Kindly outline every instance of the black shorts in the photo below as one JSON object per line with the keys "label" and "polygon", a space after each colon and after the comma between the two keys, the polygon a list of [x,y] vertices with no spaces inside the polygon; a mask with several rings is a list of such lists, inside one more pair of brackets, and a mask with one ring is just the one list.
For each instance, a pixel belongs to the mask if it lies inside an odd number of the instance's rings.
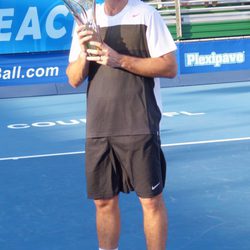
{"label": "black shorts", "polygon": [[161,193],[165,184],[166,168],[166,164],[164,156],[160,146],[160,140],[158,135],[138,135],[134,136],[120,136],[100,138],[89,138],[86,142],[86,167],[87,189],[88,197],[92,199],[106,199],[114,196],[121,192],[127,193],[131,191],[135,191],[139,197],[148,198],[155,196]]}

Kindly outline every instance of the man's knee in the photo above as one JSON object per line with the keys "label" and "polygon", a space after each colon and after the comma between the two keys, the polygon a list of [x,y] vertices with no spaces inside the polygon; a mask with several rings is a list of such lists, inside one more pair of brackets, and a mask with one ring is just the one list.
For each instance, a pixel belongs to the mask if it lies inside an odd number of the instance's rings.
{"label": "man's knee", "polygon": [[156,196],[155,197],[149,198],[139,198],[142,206],[143,210],[150,211],[157,211],[157,210],[165,208],[164,200],[162,196],[162,194]]}
{"label": "man's knee", "polygon": [[96,208],[96,209],[101,210],[107,210],[111,209],[112,210],[116,208],[117,206],[118,208],[118,198],[116,195],[115,197],[108,199],[102,199],[94,200],[94,201]]}

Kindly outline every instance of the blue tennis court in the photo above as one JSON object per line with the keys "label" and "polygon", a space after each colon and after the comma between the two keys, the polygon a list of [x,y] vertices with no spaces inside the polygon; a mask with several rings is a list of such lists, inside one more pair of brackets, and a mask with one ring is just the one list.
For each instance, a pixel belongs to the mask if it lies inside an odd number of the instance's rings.
{"label": "blue tennis court", "polygon": [[[250,110],[250,82],[237,82],[232,83],[166,88],[162,89],[163,109],[161,132],[162,146],[168,162],[167,186],[164,192],[169,215],[169,233],[168,250],[250,250],[250,229]],[[86,198],[86,192],[84,172],[85,114],[85,94],[66,95],[7,99],[0,99],[1,120],[0,125],[0,188],[1,192],[0,205],[0,250],[92,250],[97,249],[95,226],[95,210],[92,202]],[[130,195],[121,195],[120,202],[122,221],[122,228],[119,250],[140,250],[145,248],[140,205],[134,193]]]}

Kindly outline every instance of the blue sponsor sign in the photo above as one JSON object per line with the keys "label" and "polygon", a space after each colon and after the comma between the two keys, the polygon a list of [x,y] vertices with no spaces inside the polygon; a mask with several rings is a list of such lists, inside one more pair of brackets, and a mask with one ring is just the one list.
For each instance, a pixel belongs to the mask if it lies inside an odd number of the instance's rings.
{"label": "blue sponsor sign", "polygon": [[40,0],[36,1],[30,0],[20,1],[16,0],[0,1],[0,54],[27,52],[66,50],[70,48],[73,24],[73,19],[61,0],[56,0],[52,1],[46,0]]}
{"label": "blue sponsor sign", "polygon": [[250,70],[250,39],[226,39],[224,40],[205,41],[195,42],[184,42],[179,44],[179,68],[180,74],[204,73],[213,72],[223,71],[244,70]]}
{"label": "blue sponsor sign", "polygon": [[67,83],[67,78],[65,73],[68,62],[68,51],[55,52],[56,51],[47,53],[44,52],[40,53],[16,54],[0,55],[0,59],[1,63],[0,68],[0,87],[3,86],[25,85],[34,84],[34,85],[46,83]]}

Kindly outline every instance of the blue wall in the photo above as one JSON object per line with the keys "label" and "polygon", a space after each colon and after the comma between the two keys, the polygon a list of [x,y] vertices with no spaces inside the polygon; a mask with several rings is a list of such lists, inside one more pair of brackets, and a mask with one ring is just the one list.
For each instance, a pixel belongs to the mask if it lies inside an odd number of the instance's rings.
{"label": "blue wall", "polygon": [[0,54],[13,53],[29,52],[46,51],[65,50],[69,49],[71,38],[73,23],[73,19],[61,0],[56,0],[52,1],[46,0],[40,0],[36,1],[28,0],[23,1],[17,0],[0,1]]}
{"label": "blue wall", "polygon": [[207,41],[191,42],[187,42],[179,43],[179,58],[180,74],[200,73],[215,72],[225,71],[240,70],[250,70],[250,38],[247,39],[228,39]]}
{"label": "blue wall", "polygon": [[[19,91],[28,86],[30,96],[33,92],[36,94],[57,94],[67,92],[71,92],[68,85],[65,73],[68,62],[68,55],[72,36],[73,20],[71,16],[61,0],[50,1],[46,0],[33,1],[29,0],[24,1],[12,0],[0,2],[0,97],[24,95],[25,91]],[[212,81],[213,76],[217,76],[215,82],[225,81],[226,77],[221,78],[221,73],[225,76],[236,75],[241,76],[242,80],[249,80],[250,64],[250,38],[230,39],[226,38],[221,40],[186,42],[177,43],[178,48],[177,52],[178,66],[179,64],[178,76],[173,80],[169,80],[162,86],[178,85],[182,85],[188,82],[188,79],[192,76],[191,84],[199,84],[205,75],[209,75],[208,80]],[[14,94],[15,90],[9,91],[5,89],[11,87],[18,87],[18,93]],[[229,80],[234,80],[230,76]]]}

